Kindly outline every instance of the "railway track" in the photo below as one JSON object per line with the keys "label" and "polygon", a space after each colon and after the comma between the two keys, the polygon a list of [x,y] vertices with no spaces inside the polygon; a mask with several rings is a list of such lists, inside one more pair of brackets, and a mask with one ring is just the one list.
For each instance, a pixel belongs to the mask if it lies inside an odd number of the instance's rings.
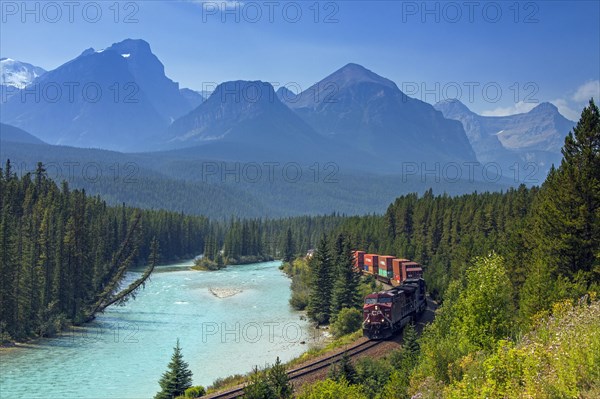
{"label": "railway track", "polygon": [[[287,371],[290,381],[292,381],[313,373],[328,367],[340,360],[345,352],[351,358],[370,349],[383,343],[385,341],[377,341],[365,340],[349,348],[345,351],[330,355],[303,366],[292,369]],[[205,398],[210,399],[229,399],[242,397],[244,387],[242,386],[226,391],[209,395]]]}
{"label": "railway track", "polygon": [[[311,362],[303,366],[288,370],[287,373],[291,381],[297,380],[312,373],[320,371],[338,361],[342,357],[344,352],[343,351]],[[378,341],[364,340],[346,349],[346,352],[351,358],[372,348],[390,341]],[[429,298],[427,309],[420,319],[416,329],[420,333],[425,325],[431,323],[435,316],[435,310],[438,305]],[[239,398],[243,396],[243,385],[229,390],[217,393],[206,396],[206,399],[226,399]],[[399,337],[397,335],[393,342]]]}

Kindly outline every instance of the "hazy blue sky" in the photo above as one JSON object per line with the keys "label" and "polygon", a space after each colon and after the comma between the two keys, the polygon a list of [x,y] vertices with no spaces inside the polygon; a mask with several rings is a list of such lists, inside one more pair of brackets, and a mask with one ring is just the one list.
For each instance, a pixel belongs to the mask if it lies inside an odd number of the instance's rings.
{"label": "hazy blue sky", "polygon": [[199,90],[213,82],[237,79],[257,79],[289,85],[293,82],[303,89],[349,62],[358,63],[392,80],[409,95],[432,103],[447,97],[458,97],[474,111],[489,114],[505,114],[530,109],[537,101],[553,101],[569,118],[575,118],[591,94],[597,97],[600,71],[600,1],[560,2],[556,1],[508,2],[461,1],[453,2],[370,1],[308,2],[203,1],[75,2],[61,2],[41,2],[1,1],[0,55],[52,69],[73,58],[89,47],[100,49],[127,38],[141,38],[149,42],[153,51],[163,62],[168,76],[183,86]]}

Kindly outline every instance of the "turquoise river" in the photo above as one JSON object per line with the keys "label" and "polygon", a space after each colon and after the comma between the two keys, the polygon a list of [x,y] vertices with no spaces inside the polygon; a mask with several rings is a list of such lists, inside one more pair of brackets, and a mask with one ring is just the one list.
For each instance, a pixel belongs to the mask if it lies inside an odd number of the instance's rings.
{"label": "turquoise river", "polygon": [[[193,373],[194,384],[208,385],[217,378],[250,371],[254,365],[262,366],[273,363],[278,355],[284,362],[305,352],[312,335],[308,323],[289,307],[290,281],[278,268],[280,261],[228,267],[217,272],[202,272],[190,270],[192,261],[159,267],[135,300],[131,300],[123,306],[112,306],[83,328],[71,330],[57,338],[40,340],[23,348],[0,349],[0,398],[43,398],[47,399],[94,398],[151,398],[159,390],[158,381],[168,363],[178,337],[185,357]],[[140,271],[130,271],[126,279],[132,280],[140,275]]]}

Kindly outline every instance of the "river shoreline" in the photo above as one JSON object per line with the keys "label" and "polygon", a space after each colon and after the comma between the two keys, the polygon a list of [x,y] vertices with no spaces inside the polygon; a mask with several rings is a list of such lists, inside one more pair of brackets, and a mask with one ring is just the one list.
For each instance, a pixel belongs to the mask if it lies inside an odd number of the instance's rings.
{"label": "river shoreline", "polygon": [[35,349],[41,347],[45,341],[48,341],[53,339],[62,338],[66,337],[73,333],[86,331],[85,325],[89,324],[91,321],[85,323],[81,325],[70,325],[65,327],[60,331],[50,336],[36,337],[27,340],[21,341],[13,341],[8,344],[0,345],[0,353],[6,353],[13,350],[26,349]]}
{"label": "river shoreline", "polygon": [[[81,327],[68,328],[56,338],[40,338],[8,347],[1,351],[4,372],[0,376],[0,388],[6,397],[26,397],[30,399],[46,397],[79,398],[86,392],[95,391],[98,398],[129,398],[152,397],[158,389],[158,381],[168,364],[176,339],[180,339],[184,357],[194,375],[194,384],[206,386],[227,375],[247,373],[256,365],[272,364],[278,356],[285,362],[300,356],[312,347],[312,337],[320,337],[320,331],[316,334],[301,312],[296,312],[289,306],[290,282],[279,268],[280,261],[231,267],[211,273],[200,273],[189,270],[191,261],[162,266],[136,298],[121,306],[110,306],[92,322]],[[124,285],[139,275],[137,271],[129,275]],[[111,380],[110,386],[104,386],[102,381]]]}
{"label": "river shoreline", "polygon": [[[22,340],[12,340],[8,342],[0,343],[0,351],[13,348],[25,347],[29,344],[33,344],[38,341],[43,340],[58,338],[65,334],[67,334],[69,330],[82,329],[96,318],[98,312],[94,313],[90,319],[79,324],[68,323],[55,333],[44,336],[36,336]],[[168,266],[176,262],[190,262],[199,257],[191,258],[187,257],[183,260],[175,259],[158,264],[154,267]],[[141,272],[149,265],[134,265],[129,268],[129,272]]]}
{"label": "river shoreline", "polygon": [[233,258],[221,259],[222,265],[217,261],[199,256],[193,259],[194,265],[190,269],[197,271],[214,271],[221,270],[229,266],[234,266],[251,264],[268,262],[280,260],[268,255],[262,255],[258,256],[245,256],[238,258]]}

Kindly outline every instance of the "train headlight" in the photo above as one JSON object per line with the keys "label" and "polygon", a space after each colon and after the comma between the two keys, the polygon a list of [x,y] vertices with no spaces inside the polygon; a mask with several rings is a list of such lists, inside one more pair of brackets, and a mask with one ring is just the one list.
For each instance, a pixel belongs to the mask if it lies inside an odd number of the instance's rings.
{"label": "train headlight", "polygon": [[379,309],[377,305],[375,306],[375,310],[378,310]]}

